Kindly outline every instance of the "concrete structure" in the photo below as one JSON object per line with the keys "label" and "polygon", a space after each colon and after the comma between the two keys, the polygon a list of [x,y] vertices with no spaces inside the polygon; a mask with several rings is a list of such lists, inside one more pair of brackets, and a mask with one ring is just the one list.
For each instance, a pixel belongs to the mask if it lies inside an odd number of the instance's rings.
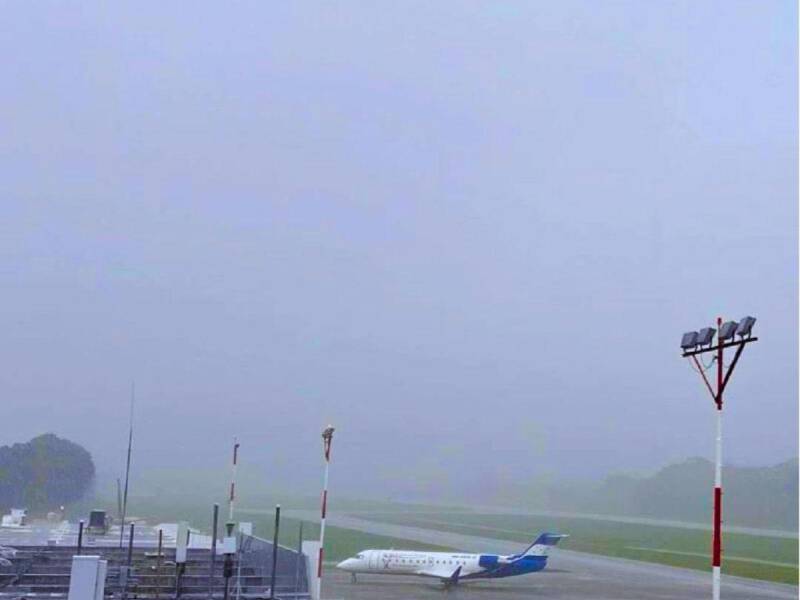
{"label": "concrete structure", "polygon": [[[87,595],[93,576],[96,588],[102,580],[108,592],[118,595],[123,587],[122,575],[127,565],[127,543],[120,549],[118,528],[113,528],[103,536],[84,536],[84,556],[77,556],[77,526],[68,524],[56,526],[41,520],[25,530],[1,530],[0,546],[12,547],[7,565],[0,565],[0,598],[31,598],[44,596],[74,600],[89,600]],[[190,531],[175,524],[162,524],[155,528],[140,522],[136,525],[130,572],[126,584],[128,598],[155,598],[169,600],[176,598],[222,598],[224,589],[223,562],[218,560],[212,566],[211,537],[191,534],[199,546],[185,545],[182,551],[184,562],[177,563],[177,539],[187,537],[178,535],[178,530]],[[235,581],[231,583],[242,598],[268,598],[272,574],[272,542],[241,534],[242,541],[234,557]],[[276,598],[302,600],[308,599],[307,564],[305,557],[290,549],[279,546],[276,564],[275,588]],[[162,531],[163,545],[161,553],[157,552],[158,528]]]}

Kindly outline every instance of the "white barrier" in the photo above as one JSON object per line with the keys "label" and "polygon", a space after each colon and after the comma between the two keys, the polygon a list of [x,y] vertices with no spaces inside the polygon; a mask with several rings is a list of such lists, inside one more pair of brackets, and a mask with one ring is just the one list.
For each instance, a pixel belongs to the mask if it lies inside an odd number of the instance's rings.
{"label": "white barrier", "polygon": [[320,600],[320,590],[318,585],[319,579],[317,578],[320,541],[302,541],[302,552],[305,556],[307,561],[307,568],[306,572],[308,581],[308,590],[312,600]]}
{"label": "white barrier", "polygon": [[99,556],[75,555],[72,562],[68,600],[100,600],[104,599],[105,579],[107,568],[107,561],[101,560]]}
{"label": "white barrier", "polygon": [[176,539],[176,557],[175,562],[180,564],[182,563],[186,563],[187,557],[187,539],[189,536],[189,528],[187,522],[180,522],[177,524]]}

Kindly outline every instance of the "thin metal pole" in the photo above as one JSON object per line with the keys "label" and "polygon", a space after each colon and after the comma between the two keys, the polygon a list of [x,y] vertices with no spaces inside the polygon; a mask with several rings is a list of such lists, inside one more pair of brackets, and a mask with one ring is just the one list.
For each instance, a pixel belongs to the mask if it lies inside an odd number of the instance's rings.
{"label": "thin metal pole", "polygon": [[236,438],[234,438],[233,454],[232,471],[232,475],[230,487],[229,504],[229,522],[234,520],[235,485],[238,453],[239,444]]}
{"label": "thin metal pole", "polygon": [[121,520],[122,518],[122,498],[121,483],[120,478],[116,478],[117,486],[117,518]]}
{"label": "thin metal pole", "polygon": [[84,526],[84,521],[80,519],[79,524],[77,544],[77,555],[81,555],[82,550],[82,546]]}
{"label": "thin metal pole", "polygon": [[186,564],[185,562],[183,563],[176,563],[175,588],[175,598],[177,599],[182,596],[182,580],[184,572],[185,572]]}
{"label": "thin metal pole", "polygon": [[324,548],[324,539],[326,518],[329,472],[331,446],[334,429],[330,424],[322,433],[324,448],[324,453],[325,465],[324,472],[323,489],[321,505],[320,538],[319,543],[320,543],[317,568],[317,591],[321,599],[321,585],[323,568]]}
{"label": "thin metal pole", "polygon": [[276,575],[277,568],[278,546],[280,519],[280,505],[276,505],[275,520],[273,540],[272,559],[271,581],[270,586],[270,600],[274,600],[275,596]]}
{"label": "thin metal pole", "polygon": [[[713,600],[720,599],[722,538],[721,526],[722,518],[722,439],[723,377],[723,345],[719,344],[717,356],[717,380],[715,458],[715,476],[713,502],[714,506],[713,523],[712,556],[712,594]],[[722,319],[718,317],[717,324],[718,331],[722,324]]]}
{"label": "thin metal pole", "polygon": [[299,593],[300,569],[303,556],[302,553],[303,531],[303,521],[300,521],[299,526],[298,547],[297,545],[296,561],[295,586],[295,594]]}
{"label": "thin metal pole", "polygon": [[130,523],[130,528],[126,565],[126,573],[123,587],[121,596],[123,600],[125,600],[127,597],[128,582],[130,577],[131,572],[132,560],[132,556],[134,533],[134,523]]}
{"label": "thin metal pole", "polygon": [[131,457],[133,426],[133,421],[135,394],[135,382],[132,382],[131,391],[129,426],[129,435],[127,455],[125,481],[122,510],[122,516],[120,528],[120,538],[119,547],[122,548],[128,497],[129,480]]}
{"label": "thin metal pole", "polygon": [[129,540],[127,558],[127,563],[130,568],[132,561],[132,555],[134,535],[134,530],[135,524],[131,522],[130,527]]}
{"label": "thin metal pole", "polygon": [[320,591],[319,597],[321,598],[321,583],[323,568],[324,546],[324,539],[326,519],[327,503],[327,492],[329,476],[329,462],[327,459],[325,463],[321,516],[320,533],[320,546],[318,556],[317,574],[318,588]]}
{"label": "thin metal pole", "polygon": [[208,595],[209,599],[213,597],[213,588],[216,558],[216,547],[218,524],[219,505],[215,503],[213,506],[213,519],[212,532],[211,555],[208,589],[209,590]]}
{"label": "thin metal pole", "polygon": [[237,539],[238,541],[236,549],[236,581],[235,596],[236,600],[239,600],[241,592],[241,572],[243,555],[244,535],[240,530],[237,535]]}
{"label": "thin metal pole", "polygon": [[[223,576],[224,574],[224,600],[228,600],[229,596],[229,589],[230,579],[233,574],[233,566],[232,562],[234,554],[226,552],[225,556],[224,569]],[[228,538],[232,537],[235,523],[230,521],[225,524],[226,532],[226,537]]]}
{"label": "thin metal pole", "polygon": [[159,528],[158,533],[158,549],[157,553],[156,574],[156,585],[155,596],[157,600],[158,600],[160,595],[161,575],[162,554],[163,548],[163,530]]}

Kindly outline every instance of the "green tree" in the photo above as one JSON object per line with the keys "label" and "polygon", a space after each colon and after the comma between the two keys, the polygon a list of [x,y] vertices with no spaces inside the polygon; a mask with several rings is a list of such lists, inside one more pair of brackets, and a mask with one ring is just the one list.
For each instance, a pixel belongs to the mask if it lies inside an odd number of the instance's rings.
{"label": "green tree", "polygon": [[7,508],[14,506],[25,507],[34,510],[51,508],[78,500],[90,490],[95,474],[95,469],[91,454],[81,446],[75,443],[48,433],[34,438],[28,442],[0,447],[0,506]]}

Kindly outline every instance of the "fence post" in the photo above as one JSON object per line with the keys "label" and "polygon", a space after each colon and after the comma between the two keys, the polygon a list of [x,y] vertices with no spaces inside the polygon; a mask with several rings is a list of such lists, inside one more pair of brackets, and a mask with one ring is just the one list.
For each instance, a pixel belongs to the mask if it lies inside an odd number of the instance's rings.
{"label": "fence post", "polygon": [[295,588],[295,592],[297,595],[300,591],[299,587],[300,575],[300,569],[303,559],[302,547],[303,539],[303,521],[300,521],[299,526],[299,535],[296,558]]}
{"label": "fence post", "polygon": [[213,507],[213,520],[212,531],[211,554],[211,558],[209,580],[209,591],[208,595],[209,599],[213,598],[213,589],[216,558],[216,545],[218,525],[218,519],[219,505],[215,503]]}
{"label": "fence post", "polygon": [[130,522],[130,528],[128,545],[126,566],[120,569],[120,575],[122,591],[121,595],[122,600],[126,600],[128,588],[128,581],[131,574],[132,556],[134,533],[134,528],[135,524]]}
{"label": "fence post", "polygon": [[82,545],[84,526],[84,520],[79,520],[79,526],[77,544],[77,555],[81,555],[82,551]]}
{"label": "fence post", "polygon": [[277,567],[278,547],[280,516],[280,505],[276,505],[275,520],[273,541],[272,566],[270,589],[270,600],[274,600],[275,596],[276,574]]}
{"label": "fence post", "polygon": [[162,551],[163,547],[163,530],[159,528],[158,535],[158,548],[157,552],[156,575],[156,588],[155,592],[156,600],[158,600],[160,596],[161,574]]}

